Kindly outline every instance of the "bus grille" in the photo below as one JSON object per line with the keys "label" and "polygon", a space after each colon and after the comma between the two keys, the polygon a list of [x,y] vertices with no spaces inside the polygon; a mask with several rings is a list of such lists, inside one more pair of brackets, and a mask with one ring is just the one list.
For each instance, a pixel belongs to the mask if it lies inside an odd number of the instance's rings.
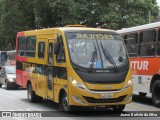
{"label": "bus grille", "polygon": [[83,96],[86,100],[87,101],[90,103],[111,103],[120,102],[124,100],[127,95],[123,95],[125,96],[121,96],[117,98],[103,99],[98,99],[90,97],[87,97]]}

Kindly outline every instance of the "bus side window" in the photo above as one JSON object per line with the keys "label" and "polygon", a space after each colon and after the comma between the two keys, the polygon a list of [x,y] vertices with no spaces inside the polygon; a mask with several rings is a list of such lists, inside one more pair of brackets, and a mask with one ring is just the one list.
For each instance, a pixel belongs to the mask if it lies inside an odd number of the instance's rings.
{"label": "bus side window", "polygon": [[141,47],[140,52],[140,56],[154,56],[155,54],[155,49],[156,43],[155,45],[156,37],[156,31],[154,30],[145,30],[147,31],[142,31],[140,34],[140,49]]}
{"label": "bus side window", "polygon": [[35,57],[36,45],[36,37],[34,36],[31,36],[27,37],[27,45],[26,52],[26,56],[31,57]]}
{"label": "bus side window", "polygon": [[26,52],[26,38],[24,37],[19,37],[18,40],[18,55],[21,56],[25,56]]}
{"label": "bus side window", "polygon": [[158,37],[157,50],[157,55],[160,56],[160,28],[158,31]]}
{"label": "bus side window", "polygon": [[136,33],[131,33],[129,34],[125,34],[124,37],[124,42],[128,51],[129,57],[136,57],[138,53],[138,45],[137,47],[138,39],[138,34]]}
{"label": "bus side window", "polygon": [[45,43],[43,42],[39,42],[38,47],[38,58],[44,58],[45,50]]}

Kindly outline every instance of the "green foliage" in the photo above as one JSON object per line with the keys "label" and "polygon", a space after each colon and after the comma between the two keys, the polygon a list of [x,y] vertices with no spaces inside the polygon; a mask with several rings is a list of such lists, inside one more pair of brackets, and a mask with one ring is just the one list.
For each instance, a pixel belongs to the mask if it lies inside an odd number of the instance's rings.
{"label": "green foliage", "polygon": [[53,27],[60,26],[64,26],[70,24],[82,24],[86,25],[90,27],[99,27],[113,29],[118,29],[149,23],[149,11],[151,14],[150,19],[153,23],[158,14],[158,7],[156,4],[156,0],[0,0],[0,50],[6,50],[15,49],[15,38],[18,31],[22,31],[34,29]]}
{"label": "green foliage", "polygon": [[19,0],[1,0],[0,3],[0,7],[1,11],[0,15],[1,20],[0,21],[0,49],[3,50],[8,50],[15,49],[15,41],[17,32],[20,31],[32,29],[36,28],[35,27],[35,18],[33,12],[33,5],[32,0],[23,1]]}

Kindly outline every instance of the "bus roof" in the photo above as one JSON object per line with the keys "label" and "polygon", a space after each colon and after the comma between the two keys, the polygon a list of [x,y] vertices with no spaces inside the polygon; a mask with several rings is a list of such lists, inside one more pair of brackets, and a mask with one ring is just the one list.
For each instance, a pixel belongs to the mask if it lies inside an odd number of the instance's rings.
{"label": "bus roof", "polygon": [[7,53],[7,51],[0,51],[0,55],[2,53]]}
{"label": "bus roof", "polygon": [[18,32],[17,36],[24,36],[24,33],[28,35],[28,34],[31,35],[36,35],[40,34],[40,32],[41,30],[41,33],[46,34],[52,34],[54,30],[58,29],[56,30],[67,31],[73,31],[71,30],[76,31],[80,30],[89,31],[105,31],[116,32],[116,31],[108,29],[97,28],[83,27],[71,27],[65,26],[67,27],[59,27],[55,28],[57,27],[53,28],[39,29],[27,31]]}
{"label": "bus roof", "polygon": [[142,25],[129,28],[125,28],[121,30],[117,30],[118,33],[127,33],[136,31],[149,29],[154,28],[160,27],[160,22],[157,22],[153,23]]}
{"label": "bus roof", "polygon": [[7,53],[12,53],[17,51],[15,50],[9,50],[11,51],[7,51]]}
{"label": "bus roof", "polygon": [[62,27],[58,29],[61,29],[63,31],[70,31],[74,30],[78,31],[78,30],[91,31],[113,31],[115,30],[108,29],[98,28],[84,27]]}

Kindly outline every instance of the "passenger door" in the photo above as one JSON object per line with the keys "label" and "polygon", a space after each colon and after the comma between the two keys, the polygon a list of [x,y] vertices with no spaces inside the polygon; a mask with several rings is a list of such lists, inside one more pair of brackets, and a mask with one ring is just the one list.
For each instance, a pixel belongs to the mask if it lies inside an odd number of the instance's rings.
{"label": "passenger door", "polygon": [[47,54],[46,56],[47,50],[46,43],[46,39],[38,39],[38,56],[37,63],[38,63],[36,67],[36,74],[37,72],[36,76],[37,86],[37,91],[38,95],[42,96],[40,97],[45,97],[46,95],[46,74],[45,76],[46,71],[45,62],[46,64],[46,60]]}
{"label": "passenger door", "polygon": [[47,58],[48,56],[47,60],[48,58],[47,64],[48,62],[47,73],[47,84],[46,82],[47,88],[47,98],[53,100],[54,98],[53,99],[54,93],[54,79],[53,75],[54,67],[54,39],[48,39],[48,53]]}

